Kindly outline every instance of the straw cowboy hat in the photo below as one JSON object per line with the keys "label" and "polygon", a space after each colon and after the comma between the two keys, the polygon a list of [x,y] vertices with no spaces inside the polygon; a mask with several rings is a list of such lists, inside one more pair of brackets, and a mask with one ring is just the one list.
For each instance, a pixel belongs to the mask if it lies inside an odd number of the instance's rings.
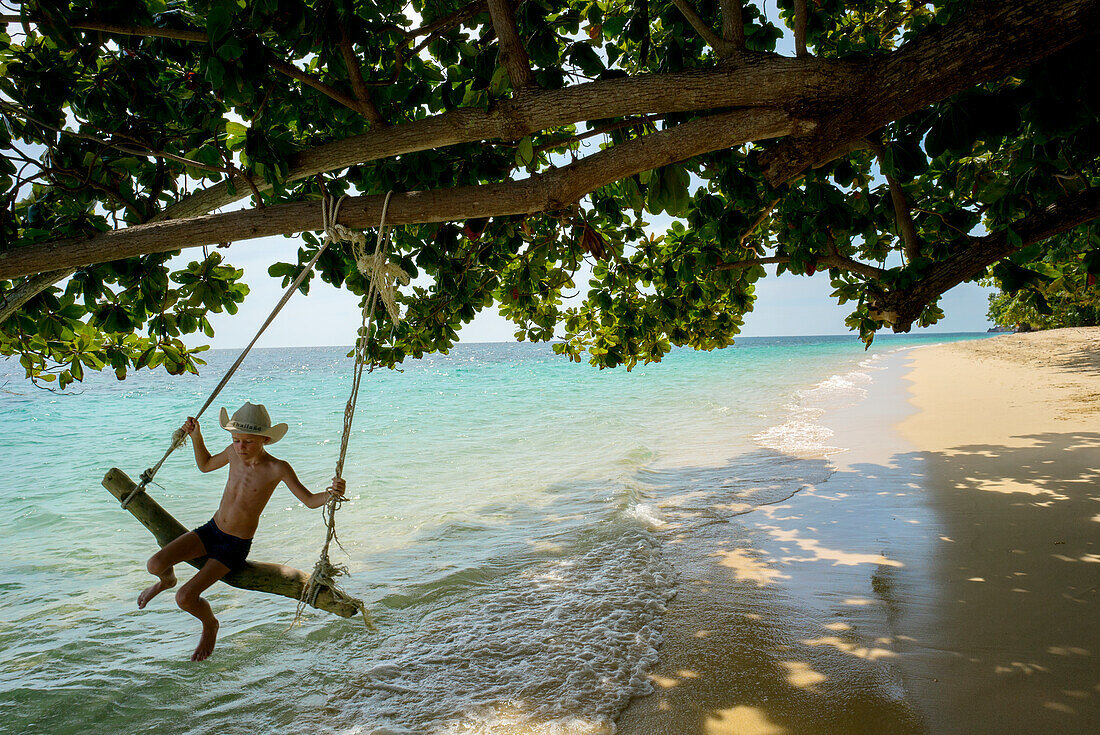
{"label": "straw cowboy hat", "polygon": [[288,432],[288,424],[282,423],[272,426],[269,414],[265,406],[247,402],[229,418],[226,408],[221,408],[219,420],[221,427],[228,431],[238,433],[264,436],[268,438],[270,443],[278,442]]}

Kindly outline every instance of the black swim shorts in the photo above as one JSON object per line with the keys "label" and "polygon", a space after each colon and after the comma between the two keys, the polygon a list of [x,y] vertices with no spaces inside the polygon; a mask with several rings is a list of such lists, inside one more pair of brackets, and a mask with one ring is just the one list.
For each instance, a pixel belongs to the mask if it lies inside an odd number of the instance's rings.
{"label": "black swim shorts", "polygon": [[216,524],[212,518],[210,521],[194,530],[202,542],[208,557],[224,564],[231,570],[240,569],[244,564],[252,543],[252,539],[244,539],[224,532]]}

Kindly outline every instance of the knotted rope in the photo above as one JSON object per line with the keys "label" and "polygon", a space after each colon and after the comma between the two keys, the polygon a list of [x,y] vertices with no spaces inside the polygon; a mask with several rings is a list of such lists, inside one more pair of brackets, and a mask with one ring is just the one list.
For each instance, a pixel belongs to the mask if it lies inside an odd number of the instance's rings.
{"label": "knotted rope", "polygon": [[[398,323],[401,319],[400,310],[396,302],[396,281],[406,286],[410,281],[410,277],[403,269],[387,260],[384,250],[380,250],[377,242],[373,253],[367,252],[368,237],[364,232],[351,230],[343,225],[336,223],[334,214],[330,224],[326,224],[326,240],[350,242],[358,270],[365,276],[371,287],[377,289],[392,323]],[[392,190],[387,195],[383,205],[382,222],[379,227],[378,240],[385,239],[389,228],[383,226]],[[346,197],[342,197],[335,205],[337,209]]]}
{"label": "knotted rope", "polygon": [[[406,285],[410,278],[401,268],[388,263],[386,257],[389,244],[388,229],[385,224],[388,207],[393,191],[385,196],[373,254],[368,255],[365,251],[366,235],[361,232],[352,232],[334,222],[335,213],[332,217],[334,227],[326,226],[326,242],[333,237],[346,237],[351,240],[358,268],[368,280],[368,288],[363,300],[362,319],[355,345],[355,360],[351,390],[344,412],[344,425],[339,453],[334,473],[336,478],[341,478],[346,456],[363,371],[368,361],[368,354],[374,326],[373,315],[380,297],[394,326],[401,318],[394,295],[394,281],[399,280]],[[336,577],[348,574],[347,567],[333,563],[328,553],[333,540],[340,545],[335,528],[335,512],[346,499],[331,492],[322,512],[326,526],[326,537],[317,562],[302,595],[292,626],[298,624],[307,605],[315,605],[318,595],[327,587],[335,600],[358,607],[368,628],[375,629],[363,603],[340,590],[335,581]],[[337,211],[342,200],[336,204]]]}

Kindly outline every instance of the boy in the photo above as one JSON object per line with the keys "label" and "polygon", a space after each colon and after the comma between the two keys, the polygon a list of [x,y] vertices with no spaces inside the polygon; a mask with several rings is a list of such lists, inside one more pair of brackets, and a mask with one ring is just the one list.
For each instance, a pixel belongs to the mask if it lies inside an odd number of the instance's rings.
{"label": "boy", "polygon": [[181,428],[191,436],[197,467],[204,473],[229,465],[229,475],[219,508],[208,523],[173,540],[147,561],[147,570],[160,579],[138,595],[138,608],[143,609],[153,597],[176,584],[173,566],[178,563],[204,556],[209,557],[200,570],[177,591],[176,602],[180,608],[198,618],[204,624],[200,641],[191,657],[191,661],[202,661],[210,655],[215,645],[219,624],[207,601],[199,595],[231,571],[243,566],[259,523],[260,515],[279,483],[283,482],[298,499],[309,508],[319,508],[325,504],[330,494],[343,496],[345,481],[334,477],[330,489],[320,493],[310,492],[299,480],[290,464],[267,453],[265,446],[280,441],[289,427],[284,423],[273,426],[266,407],[246,402],[230,419],[225,408],[221,408],[220,425],[232,434],[232,444],[213,457],[206,448],[197,420],[190,416]]}

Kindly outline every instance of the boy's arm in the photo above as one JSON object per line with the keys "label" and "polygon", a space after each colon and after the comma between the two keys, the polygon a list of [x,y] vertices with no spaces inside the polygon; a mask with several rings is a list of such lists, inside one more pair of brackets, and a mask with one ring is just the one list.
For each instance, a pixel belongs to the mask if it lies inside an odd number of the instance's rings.
{"label": "boy's arm", "polygon": [[295,496],[308,508],[315,509],[325,505],[331,493],[342,497],[345,487],[345,481],[340,478],[333,478],[332,488],[318,493],[314,493],[307,489],[299,480],[290,464],[283,460],[282,465],[281,479]]}
{"label": "boy's arm", "polygon": [[206,473],[225,466],[229,461],[228,451],[229,447],[216,455],[212,456],[205,445],[198,422],[194,417],[189,417],[182,427],[183,431],[189,434],[192,440],[196,464],[201,472]]}

